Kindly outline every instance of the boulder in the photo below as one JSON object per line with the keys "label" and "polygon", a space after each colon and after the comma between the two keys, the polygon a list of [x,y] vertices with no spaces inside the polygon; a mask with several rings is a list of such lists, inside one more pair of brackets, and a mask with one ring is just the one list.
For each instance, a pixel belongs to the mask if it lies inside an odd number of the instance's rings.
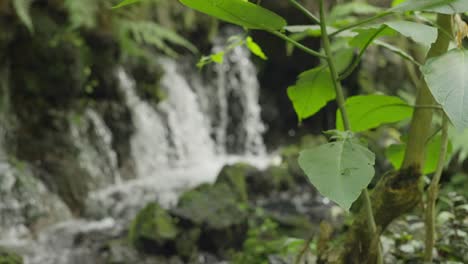
{"label": "boulder", "polygon": [[242,163],[236,163],[238,164],[224,166],[217,178],[215,185],[225,184],[230,187],[232,193],[233,192],[238,200],[243,202],[247,202],[249,193],[247,185],[251,179],[255,179],[260,173],[258,169],[248,164]]}
{"label": "boulder", "polygon": [[[227,249],[236,248],[240,248],[245,238],[247,230],[248,208],[245,197],[245,188],[236,189],[232,186],[243,186],[242,181],[234,181],[236,184],[230,186],[229,181],[220,180],[213,185],[205,184],[187,192],[182,195],[176,208],[173,209],[173,214],[181,219],[181,224],[188,228],[199,227],[201,231],[198,246],[200,249],[215,253],[219,255],[227,255]],[[192,231],[192,239],[196,237],[196,231]],[[183,244],[179,247],[186,247]],[[231,179],[236,178],[225,177]]]}
{"label": "boulder", "polygon": [[173,254],[173,243],[179,233],[179,230],[177,226],[177,219],[173,218],[170,214],[156,203],[149,203],[145,208],[141,210],[133,221],[130,228],[128,236],[133,246],[138,249],[145,252],[161,254]]}

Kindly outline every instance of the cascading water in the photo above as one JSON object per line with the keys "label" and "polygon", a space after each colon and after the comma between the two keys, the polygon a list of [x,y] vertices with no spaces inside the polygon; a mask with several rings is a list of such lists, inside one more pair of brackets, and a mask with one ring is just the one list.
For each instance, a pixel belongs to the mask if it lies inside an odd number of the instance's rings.
{"label": "cascading water", "polygon": [[[112,148],[112,133],[96,111],[89,109],[85,111],[86,127],[79,123],[70,124],[70,133],[79,152],[78,161],[93,176],[95,190],[88,195],[85,211],[88,220],[73,220],[57,224],[39,232],[38,240],[23,242],[30,249],[25,251],[26,263],[38,264],[81,263],[80,261],[92,258],[88,249],[76,247],[73,242],[76,235],[102,231],[106,233],[122,230],[141,207],[148,202],[157,200],[164,206],[169,206],[176,201],[177,196],[181,191],[201,183],[213,181],[223,165],[239,161],[247,161],[260,167],[265,167],[269,160],[266,156],[262,138],[264,127],[261,121],[258,101],[259,85],[256,75],[256,69],[249,59],[250,54],[245,48],[239,47],[228,54],[223,65],[216,65],[205,71],[202,77],[194,67],[186,67],[178,61],[164,57],[158,60],[165,73],[159,84],[168,97],[158,104],[143,100],[137,94],[134,79],[122,68],[117,68],[116,74],[120,84],[119,89],[130,112],[134,131],[130,139],[131,156],[135,165],[135,175],[133,180],[122,182],[118,168],[116,152]],[[95,139],[86,138],[89,134],[94,135]],[[90,128],[93,133],[86,133]]]}

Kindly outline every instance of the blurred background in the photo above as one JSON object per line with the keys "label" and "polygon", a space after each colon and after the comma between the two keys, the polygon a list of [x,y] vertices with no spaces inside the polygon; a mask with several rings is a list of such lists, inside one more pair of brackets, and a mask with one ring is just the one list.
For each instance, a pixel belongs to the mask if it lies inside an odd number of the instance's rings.
{"label": "blurred background", "polygon": [[[344,211],[317,193],[304,176],[296,161],[300,149],[316,146],[328,140],[320,133],[335,128],[336,105],[331,102],[315,116],[299,123],[287,93],[287,87],[294,84],[298,74],[319,64],[318,60],[288,47],[280,40],[263,32],[247,32],[264,51],[269,60],[254,57],[246,47],[240,46],[226,52],[222,63],[212,63],[200,68],[196,64],[202,56],[223,51],[235,36],[247,36],[244,30],[187,9],[175,0],[148,0],[118,9],[111,9],[120,1],[102,0],[0,0],[0,263],[157,263],[314,263],[316,250],[321,246],[319,233],[326,237],[346,229],[349,222]],[[467,212],[468,132],[456,136],[452,144],[451,159],[444,174],[440,222],[441,236],[437,242],[441,260],[468,261]],[[398,56],[379,47],[371,47],[356,72],[344,82],[347,96],[363,93],[382,93],[400,96],[412,104],[417,70]],[[396,222],[383,239],[389,263],[418,263],[423,249],[421,213],[416,212]],[[376,168],[377,175],[393,168],[384,155],[392,144],[400,144],[407,122],[386,126],[363,134],[378,157]],[[334,22],[338,27],[376,13],[390,6],[392,1],[337,1],[329,1]],[[285,17],[291,25],[308,23],[308,19],[285,1],[263,0],[262,5]],[[393,42],[420,59],[425,51],[402,37]],[[308,37],[302,42],[317,50],[321,47],[319,38]],[[316,13],[316,1],[305,0],[304,4]]]}

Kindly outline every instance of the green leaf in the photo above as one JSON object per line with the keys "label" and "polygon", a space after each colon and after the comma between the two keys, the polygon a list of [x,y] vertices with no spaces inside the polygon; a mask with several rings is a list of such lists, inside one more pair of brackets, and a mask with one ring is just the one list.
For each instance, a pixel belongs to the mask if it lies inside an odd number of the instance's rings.
{"label": "green leaf", "polygon": [[304,119],[313,115],[326,105],[328,101],[334,100],[336,96],[330,72],[327,67],[322,66],[305,72],[299,75],[299,78],[295,85],[288,87],[288,96],[292,102],[300,122]]}
{"label": "green leaf", "polygon": [[257,43],[253,41],[253,40],[250,36],[246,38],[246,45],[249,50],[255,55],[259,57],[264,60],[266,60],[268,59],[266,55],[264,53],[261,48]]}
{"label": "green leaf", "polygon": [[346,139],[339,141],[325,144],[315,148],[301,152],[298,160],[299,164],[311,182],[321,194],[332,200],[348,211],[352,204],[359,196],[363,189],[367,187],[374,175],[375,156],[370,150],[351,139]]}
{"label": "green leaf", "polygon": [[[401,121],[411,117],[414,109],[401,99],[395,96],[379,95],[362,95],[360,96],[354,96],[347,99],[345,104],[347,111],[351,128],[353,132],[359,132],[368,130],[379,126],[386,123],[391,123]],[[341,114],[338,110],[336,116],[336,126],[338,130],[344,130]]]}
{"label": "green leaf", "polygon": [[[350,40],[349,44],[354,47],[356,47],[362,50],[370,40],[374,40],[380,37],[386,36],[390,36],[395,35],[395,31],[388,27],[381,25],[374,26],[376,27],[361,28],[354,30],[354,31],[358,33],[357,35]],[[384,28],[382,30],[382,27],[386,27]]]}
{"label": "green leaf", "polygon": [[17,15],[20,20],[27,28],[31,33],[34,31],[33,25],[31,17],[29,13],[29,9],[31,4],[31,0],[14,0],[13,2],[13,6]]}
{"label": "green leaf", "polygon": [[352,15],[369,15],[376,14],[382,11],[382,9],[376,6],[371,5],[364,2],[349,2],[351,3],[346,3],[340,4],[335,6],[330,13],[330,18],[328,20],[333,21],[341,17],[344,17]]}
{"label": "green leaf", "polygon": [[225,52],[222,51],[211,55],[210,54],[210,58],[212,59],[212,61],[218,64],[222,64],[224,60],[224,58]]}
{"label": "green leaf", "polygon": [[435,42],[437,37],[437,29],[434,27],[419,23],[412,22],[408,21],[404,21],[393,21],[385,22],[386,25],[391,28],[403,35],[410,38],[414,41],[423,45],[428,46]]}
{"label": "green leaf", "polygon": [[459,13],[468,12],[468,0],[408,0],[397,6],[389,10],[395,12],[419,11],[423,11],[439,13],[448,14],[454,14]]}
{"label": "green leaf", "polygon": [[439,57],[428,60],[426,64],[422,67],[422,71],[427,84],[435,99],[443,108],[456,128],[461,130],[468,127],[468,50],[454,49]]}
{"label": "green leaf", "polygon": [[180,0],[180,2],[189,7],[219,19],[251,29],[275,30],[279,30],[287,25],[286,21],[283,18],[269,10],[252,3],[238,0]]}
{"label": "green leaf", "polygon": [[[429,174],[434,172],[437,168],[438,161],[440,153],[441,141],[441,135],[437,135],[437,136],[430,140],[426,148],[425,156],[426,158],[424,165],[423,174]],[[395,169],[400,169],[403,161],[406,147],[405,143],[400,144],[394,144],[389,146],[386,150],[386,156],[389,160]],[[448,150],[448,154],[452,153],[453,146],[449,141]]]}
{"label": "green leaf", "polygon": [[125,6],[133,4],[142,1],[140,0],[124,0],[118,4],[117,5],[112,7],[114,9],[120,8]]}
{"label": "green leaf", "polygon": [[458,152],[458,162],[462,162],[466,159],[468,158],[468,143],[467,145],[468,139],[468,129],[466,129],[462,131],[457,131],[454,129],[450,130],[449,129],[450,135],[450,139],[452,143],[454,152]]}

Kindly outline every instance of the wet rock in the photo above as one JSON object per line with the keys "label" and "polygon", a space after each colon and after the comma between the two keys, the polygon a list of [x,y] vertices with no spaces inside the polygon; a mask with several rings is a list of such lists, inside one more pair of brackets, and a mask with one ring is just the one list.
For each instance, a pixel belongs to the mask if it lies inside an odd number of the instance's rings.
{"label": "wet rock", "polygon": [[238,194],[243,193],[235,190],[226,182],[220,181],[213,185],[205,184],[183,194],[180,199],[177,207],[172,210],[174,214],[180,218],[185,226],[195,226],[201,228],[199,243],[199,248],[220,255],[226,255],[226,250],[232,248],[239,248],[242,244],[246,234],[247,229],[248,207],[244,199]]}
{"label": "wet rock", "polygon": [[23,262],[23,261],[22,257],[14,253],[2,248],[0,248],[0,264],[22,264]]}
{"label": "wet rock", "polygon": [[30,231],[34,231],[57,222],[66,220],[71,218],[71,214],[68,208],[59,198],[56,194],[50,192],[32,173],[30,167],[20,161],[16,161],[12,164],[0,161],[0,238],[5,239],[18,236],[28,236]]}
{"label": "wet rock", "polygon": [[179,230],[177,226],[177,219],[173,218],[167,211],[162,208],[156,203],[150,203],[142,210],[138,214],[132,223],[129,232],[129,238],[133,246],[142,251],[145,252],[160,254],[169,254],[173,253],[173,243],[179,233]]}
{"label": "wet rock", "polygon": [[248,177],[247,179],[249,196],[251,199],[255,199],[261,196],[268,196],[269,194],[290,189],[295,183],[293,176],[290,173],[286,164],[282,164],[278,166],[269,166],[266,170],[259,173],[253,177]]}
{"label": "wet rock", "polygon": [[226,165],[221,171],[218,176],[215,184],[219,185],[222,184],[226,184],[230,187],[231,191],[236,194],[238,200],[243,202],[247,202],[249,193],[248,188],[250,188],[250,180],[254,180],[260,174],[258,169],[250,165],[243,163],[238,163],[233,165]]}

